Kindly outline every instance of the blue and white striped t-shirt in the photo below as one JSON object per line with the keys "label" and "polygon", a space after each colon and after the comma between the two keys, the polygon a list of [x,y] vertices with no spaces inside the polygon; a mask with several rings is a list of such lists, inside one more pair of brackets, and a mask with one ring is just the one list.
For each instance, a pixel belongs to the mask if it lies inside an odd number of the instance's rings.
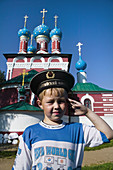
{"label": "blue and white striped t-shirt", "polygon": [[19,146],[17,154],[14,165],[12,169],[15,170],[31,170],[29,169],[36,170],[66,170],[81,169],[82,161],[83,161],[84,147],[87,146],[92,147],[97,146],[105,142],[109,142],[109,141],[104,134],[99,131],[94,127],[79,123],[63,123],[57,126],[53,126],[45,124],[42,121],[37,124],[28,127],[24,132],[20,140]]}

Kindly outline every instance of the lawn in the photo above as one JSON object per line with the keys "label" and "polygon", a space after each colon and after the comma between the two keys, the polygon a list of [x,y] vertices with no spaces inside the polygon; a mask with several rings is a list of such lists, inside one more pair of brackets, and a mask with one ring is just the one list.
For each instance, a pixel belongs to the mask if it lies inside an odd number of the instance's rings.
{"label": "lawn", "polygon": [[105,143],[99,146],[90,148],[91,147],[85,147],[85,151],[89,151],[98,150],[109,147],[113,147],[113,140],[111,140],[110,143]]}
{"label": "lawn", "polygon": [[90,166],[86,166],[82,167],[82,170],[113,170],[113,163],[107,163],[98,165]]}

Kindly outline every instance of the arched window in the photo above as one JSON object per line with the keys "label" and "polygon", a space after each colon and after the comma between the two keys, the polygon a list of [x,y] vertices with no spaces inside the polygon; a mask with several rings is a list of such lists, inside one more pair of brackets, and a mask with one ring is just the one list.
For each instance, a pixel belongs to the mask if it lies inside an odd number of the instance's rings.
{"label": "arched window", "polygon": [[84,105],[90,109],[92,110],[91,104],[91,100],[89,99],[85,99],[84,101]]}

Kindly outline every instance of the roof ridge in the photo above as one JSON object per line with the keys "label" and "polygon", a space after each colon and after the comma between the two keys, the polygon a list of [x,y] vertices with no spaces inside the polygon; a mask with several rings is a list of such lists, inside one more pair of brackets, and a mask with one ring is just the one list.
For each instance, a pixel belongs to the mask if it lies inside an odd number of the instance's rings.
{"label": "roof ridge", "polygon": [[24,101],[21,101],[16,103],[0,108],[0,111],[9,110],[15,110],[18,111],[16,110],[20,111],[18,110],[31,111],[39,111],[43,110],[38,107],[32,105]]}
{"label": "roof ridge", "polygon": [[100,91],[104,92],[102,91],[107,92],[113,92],[113,90],[109,90],[104,88],[102,88],[97,85],[93,83],[90,82],[86,83],[88,82],[84,83],[76,83],[72,90],[73,91],[82,91],[80,92],[87,91],[95,91],[93,92],[97,91],[95,92],[102,92]]}

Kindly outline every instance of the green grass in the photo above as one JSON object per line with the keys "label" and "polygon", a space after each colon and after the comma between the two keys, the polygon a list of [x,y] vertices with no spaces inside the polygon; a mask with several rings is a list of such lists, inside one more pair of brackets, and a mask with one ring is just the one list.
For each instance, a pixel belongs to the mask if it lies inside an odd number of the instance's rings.
{"label": "green grass", "polygon": [[113,163],[107,163],[98,165],[90,166],[86,166],[82,167],[82,170],[113,170]]}
{"label": "green grass", "polygon": [[15,158],[17,151],[0,151],[0,158]]}
{"label": "green grass", "polygon": [[6,144],[0,144],[0,158],[14,158],[16,156],[18,145]]}
{"label": "green grass", "polygon": [[98,150],[109,147],[113,147],[113,140],[111,140],[110,143],[105,143],[99,146],[90,148],[91,147],[85,147],[85,151],[91,151]]}

